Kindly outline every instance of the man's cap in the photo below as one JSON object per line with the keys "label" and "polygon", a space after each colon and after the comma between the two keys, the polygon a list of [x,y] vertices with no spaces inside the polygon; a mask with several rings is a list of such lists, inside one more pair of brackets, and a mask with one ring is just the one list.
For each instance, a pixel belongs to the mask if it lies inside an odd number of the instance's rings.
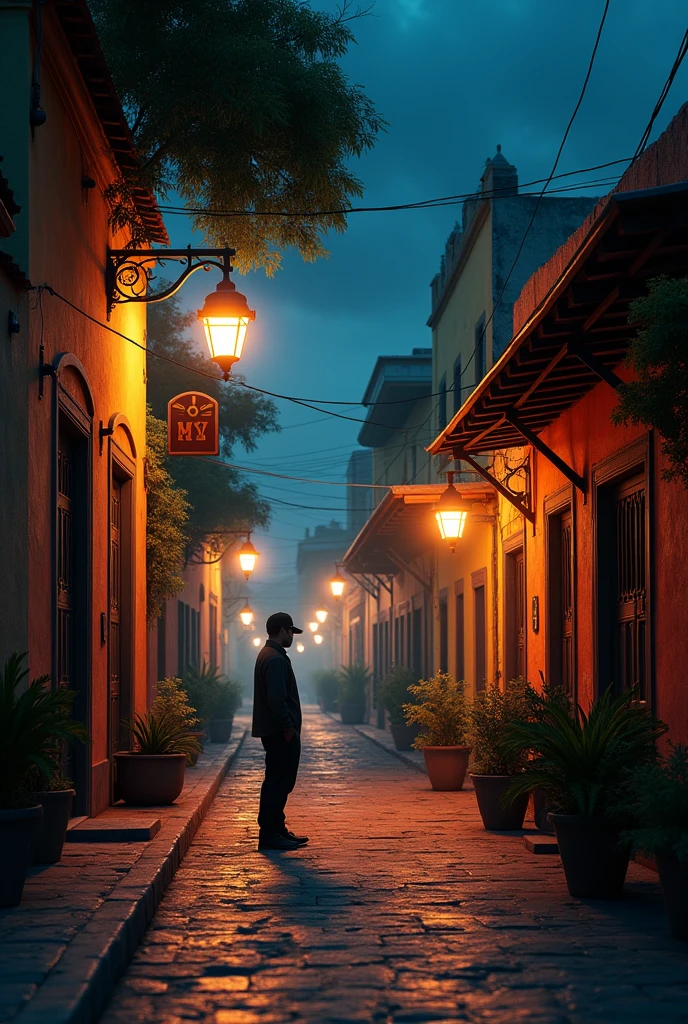
{"label": "man's cap", "polygon": [[269,616],[266,622],[266,631],[269,636],[278,634],[282,628],[288,629],[297,634],[303,633],[303,630],[294,626],[292,618],[288,613],[282,612],[277,612]]}

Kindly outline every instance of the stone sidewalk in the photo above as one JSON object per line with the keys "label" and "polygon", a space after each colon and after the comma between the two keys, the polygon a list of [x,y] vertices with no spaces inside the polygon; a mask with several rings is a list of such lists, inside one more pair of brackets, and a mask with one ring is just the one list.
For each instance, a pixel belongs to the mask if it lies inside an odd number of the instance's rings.
{"label": "stone sidewalk", "polygon": [[[161,827],[151,842],[90,842],[66,843],[60,863],[31,868],[20,906],[0,911],[0,1022],[59,1024],[63,1022],[90,1024],[96,1020],[115,983],[136,948],[166,888],[183,857],[245,735],[246,719],[238,718],[228,745],[208,745],[195,768],[187,769],[185,787],[175,805],[151,809],[121,808],[128,821],[160,819]],[[113,808],[103,817],[116,822],[120,808]]]}
{"label": "stone sidewalk", "polygon": [[104,1024],[177,1024],[194,1021],[216,1024],[398,1022],[456,1021],[547,1024],[688,1022],[688,945],[670,939],[655,874],[632,863],[625,898],[620,901],[581,901],[568,896],[558,856],[536,857],[526,852],[520,837],[484,832],[472,792],[434,793],[423,775],[355,731],[316,712],[305,717],[303,768],[290,805],[290,826],[311,835],[309,847],[285,854],[256,852],[255,812],[262,771],[262,749],[257,741],[247,740],[103,1018]]}

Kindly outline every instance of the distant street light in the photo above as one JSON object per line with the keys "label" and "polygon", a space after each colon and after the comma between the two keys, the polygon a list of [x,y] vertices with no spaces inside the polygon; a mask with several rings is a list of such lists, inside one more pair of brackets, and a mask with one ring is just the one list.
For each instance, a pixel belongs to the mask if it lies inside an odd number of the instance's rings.
{"label": "distant street light", "polygon": [[322,644],[323,640],[323,636],[319,634],[316,633],[313,638],[316,645],[318,645]]}
{"label": "distant street light", "polygon": [[454,552],[457,540],[462,537],[468,513],[472,510],[470,505],[463,500],[453,483],[454,472],[450,470],[447,474],[448,485],[434,508],[435,516],[439,529],[441,538],[447,541],[450,551]]}
{"label": "distant street light", "polygon": [[318,622],[314,621],[312,621],[307,624],[309,628],[312,633],[316,633],[318,629]]}
{"label": "distant street light", "polygon": [[298,653],[303,653],[305,649],[303,643],[297,643],[296,648],[296,649]]}
{"label": "distant street light", "polygon": [[253,645],[257,648],[261,645],[261,638],[257,636],[255,637],[254,637],[252,641]]}
{"label": "distant street light", "polygon": [[342,597],[345,586],[345,581],[340,575],[337,566],[335,570],[335,575],[331,578],[330,583],[331,591],[336,600]]}
{"label": "distant street light", "polygon": [[326,620],[328,615],[328,611],[323,608],[319,608],[321,609],[316,610],[315,615],[317,620],[319,624],[324,624]]}
{"label": "distant street light", "polygon": [[251,542],[249,533],[246,541],[242,546],[238,553],[239,561],[241,569],[247,581],[254,570],[259,554]]}
{"label": "distant street light", "polygon": [[241,611],[240,610],[239,616],[244,626],[249,627],[253,624],[254,618],[254,612],[247,603]]}

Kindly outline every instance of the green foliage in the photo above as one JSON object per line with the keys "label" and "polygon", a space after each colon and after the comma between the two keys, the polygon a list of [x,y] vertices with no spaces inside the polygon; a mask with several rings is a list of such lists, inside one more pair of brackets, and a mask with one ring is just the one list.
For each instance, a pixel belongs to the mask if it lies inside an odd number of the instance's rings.
{"label": "green foliage", "polygon": [[200,723],[196,713],[196,709],[191,705],[187,692],[181,679],[177,677],[167,677],[156,682],[155,687],[156,694],[151,709],[156,716],[167,715],[176,722],[179,727],[189,730],[198,729]]}
{"label": "green foliage", "polygon": [[[306,261],[326,255],[322,237],[328,230],[345,231],[346,217],[341,213],[364,189],[351,169],[352,158],[371,148],[384,124],[360,85],[350,84],[339,63],[354,40],[348,2],[335,14],[312,9],[301,0],[159,0],[155,3],[132,4],[129,0],[90,0],[90,6],[112,75],[125,108],[142,166],[135,176],[113,183],[107,193],[112,206],[112,222],[132,227],[137,242],[143,230],[133,211],[132,189],[137,183],[153,188],[160,197],[178,194],[186,206],[217,210],[259,210],[275,216],[219,218],[194,217],[194,225],[215,246],[228,242],[238,250],[237,264],[242,271],[262,266],[270,275],[279,266],[282,249],[295,247]],[[313,210],[315,217],[299,217],[297,212]]]}
{"label": "green foliage", "polygon": [[346,666],[341,666],[338,676],[338,699],[340,704],[360,704],[365,702],[367,689],[371,680],[371,673],[363,663],[356,662]]}
{"label": "green foliage", "polygon": [[414,675],[406,668],[402,666],[395,666],[388,675],[381,680],[379,690],[379,697],[382,704],[388,713],[392,724],[401,724],[405,723],[404,705],[410,702],[409,686],[416,682]]}
{"label": "green foliage", "polygon": [[144,716],[136,715],[132,721],[124,722],[125,726],[131,733],[136,745],[135,753],[150,755],[185,754],[187,756],[200,753],[201,748],[199,743],[186,726],[180,724],[173,711],[164,712],[160,714],[150,711]]}
{"label": "green foliage", "polygon": [[339,692],[339,673],[335,670],[321,670],[313,673],[313,678],[317,700],[323,700],[326,705],[330,705],[337,701]]}
{"label": "green foliage", "polygon": [[677,280],[662,277],[649,281],[649,295],[630,304],[629,322],[639,325],[637,334],[629,349],[628,362],[638,376],[637,380],[623,384],[618,391],[620,400],[611,417],[615,424],[640,423],[657,429],[661,436],[661,448],[669,463],[663,474],[667,480],[677,478],[688,488],[688,278]]}
{"label": "green foliage", "polygon": [[205,724],[214,714],[214,710],[218,700],[221,681],[221,675],[219,669],[210,665],[204,661],[200,670],[188,665],[183,677],[183,685],[190,703],[195,709],[201,722]]}
{"label": "green foliage", "polygon": [[42,792],[55,792],[67,790],[74,788],[73,780],[66,775],[64,768],[64,752],[62,746],[56,746],[51,754],[55,759],[55,765],[50,774],[47,778],[35,768],[30,771],[27,788],[36,798],[32,802],[38,802],[38,795]]}
{"label": "green foliage", "polygon": [[242,685],[238,680],[221,680],[218,685],[217,694],[214,704],[211,717],[217,719],[227,719],[232,718],[243,703]]}
{"label": "green foliage", "polygon": [[636,821],[637,827],[624,833],[622,837],[635,850],[643,854],[671,853],[684,863],[688,865],[688,746],[672,744],[669,756],[656,764],[640,766],[633,772],[629,787],[628,809]]}
{"label": "green foliage", "polygon": [[[185,491],[190,502],[188,520],[184,527],[188,553],[195,552],[204,539],[216,537],[220,552],[226,544],[226,532],[234,530],[251,530],[269,524],[269,503],[260,498],[257,487],[247,482],[238,471],[193,458],[174,457],[166,459],[166,468],[177,486]],[[147,396],[154,416],[166,422],[168,401],[179,393],[199,388],[219,402],[221,458],[229,460],[237,443],[248,451],[254,450],[260,435],[279,430],[274,402],[241,386],[242,378],[235,374],[227,384],[219,378],[213,380],[149,354],[147,358]],[[200,351],[189,330],[195,319],[194,313],[182,311],[178,296],[149,307],[147,344],[151,350],[213,375],[219,373],[216,364]]]}
{"label": "green foliage", "polygon": [[514,775],[525,770],[529,757],[528,749],[505,744],[505,737],[511,724],[518,722],[526,722],[532,717],[535,693],[531,685],[524,679],[520,677],[508,682],[503,691],[496,682],[477,693],[471,708],[471,719],[475,761],[472,769],[474,773],[488,775]]}
{"label": "green foliage", "polygon": [[185,584],[181,574],[183,568],[187,538],[185,531],[188,519],[189,506],[186,500],[186,492],[175,485],[168,468],[166,423],[154,417],[149,412],[147,416],[146,477],[147,493],[147,528],[146,539],[147,561],[147,619],[150,628],[161,613],[165,601],[181,592]]}
{"label": "green foliage", "polygon": [[416,703],[409,702],[403,705],[407,724],[418,724],[422,730],[413,742],[414,748],[421,749],[426,746],[466,746],[470,722],[470,703],[465,691],[465,682],[461,680],[456,681],[449,673],[439,672],[435,676],[411,685],[409,690]]}
{"label": "green foliage", "polygon": [[538,719],[525,723],[515,723],[508,728],[505,743],[508,750],[530,750],[532,755],[525,772],[516,777],[509,790],[512,797],[540,786],[550,794],[556,806],[564,813],[577,814],[587,818],[614,816],[631,771],[637,766],[651,764],[655,757],[656,741],[667,729],[653,718],[644,707],[635,704],[636,692],[629,691],[615,697],[610,687],[591,707],[587,715],[578,704],[574,715],[570,716],[564,708],[535,695],[534,703]]}
{"label": "green foliage", "polygon": [[29,672],[22,665],[27,654],[13,653],[6,661],[0,677],[0,808],[22,807],[34,803],[30,793],[43,779],[47,784],[61,768],[61,743],[69,741],[85,742],[88,738],[86,727],[70,718],[76,692],[63,688],[49,690],[49,676],[45,675],[34,679],[22,692],[21,687]]}

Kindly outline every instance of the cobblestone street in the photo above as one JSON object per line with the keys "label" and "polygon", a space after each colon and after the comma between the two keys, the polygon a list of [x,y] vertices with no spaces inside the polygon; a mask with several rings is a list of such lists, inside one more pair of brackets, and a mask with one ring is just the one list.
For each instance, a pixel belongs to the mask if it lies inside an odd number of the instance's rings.
{"label": "cobblestone street", "polygon": [[578,901],[569,897],[558,857],[528,854],[520,837],[485,833],[471,791],[435,794],[421,774],[351,730],[318,713],[306,714],[301,774],[288,808],[290,828],[310,835],[310,846],[297,852],[258,854],[255,818],[262,766],[260,741],[247,740],[102,1020],[107,1024],[175,1024],[188,1020],[230,1024],[306,1021],[320,1022],[527,1021],[531,1024],[587,1024],[597,1021],[688,1022],[688,947],[669,938],[655,874],[632,864],[623,902]]}

